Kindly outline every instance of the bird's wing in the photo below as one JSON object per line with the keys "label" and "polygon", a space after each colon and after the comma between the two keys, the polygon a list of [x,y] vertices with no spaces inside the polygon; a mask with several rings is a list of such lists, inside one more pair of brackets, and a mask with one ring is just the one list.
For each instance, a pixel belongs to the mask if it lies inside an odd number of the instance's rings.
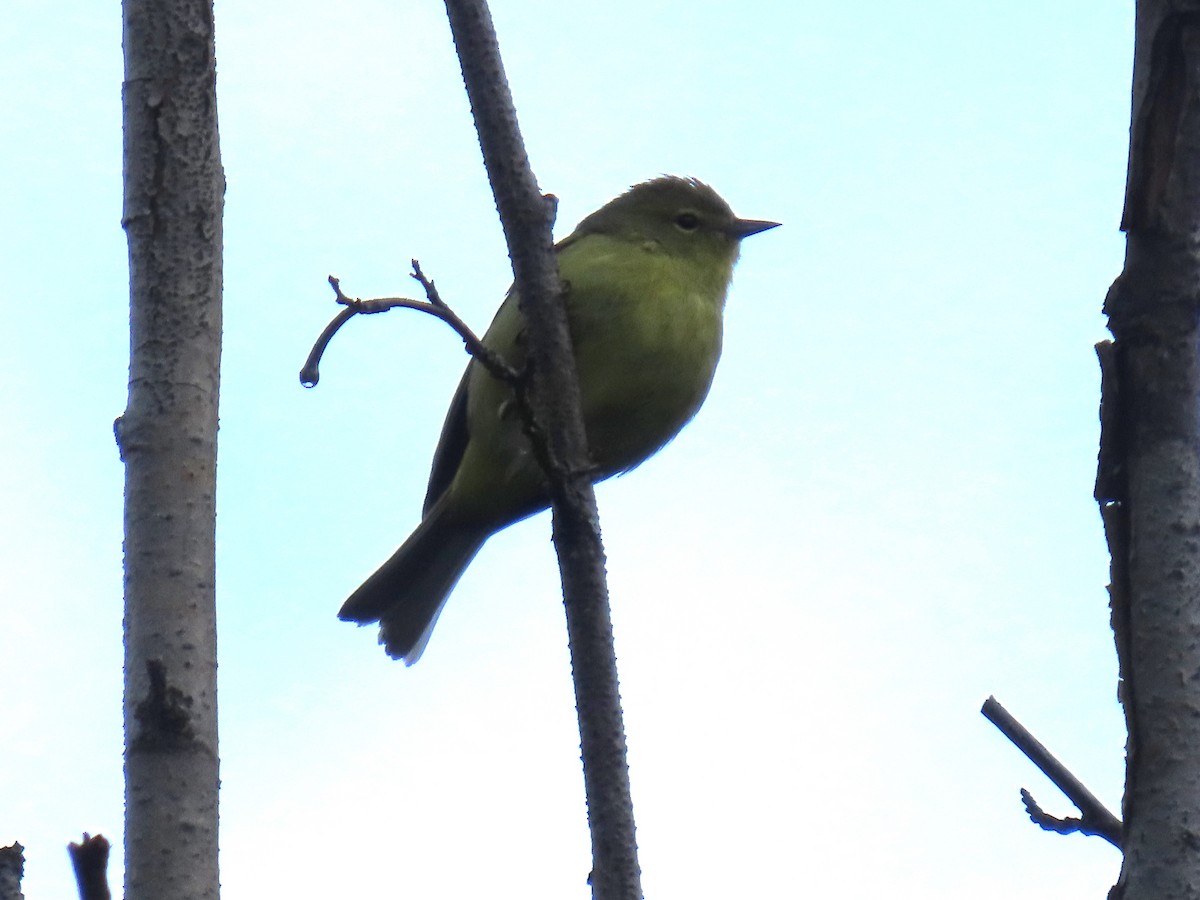
{"label": "bird's wing", "polygon": [[452,482],[461,462],[469,437],[467,414],[468,392],[468,383],[473,367],[477,364],[472,360],[466,368],[449,408],[434,455],[427,492],[422,513],[427,513],[444,493]]}
{"label": "bird's wing", "polygon": [[[461,379],[447,414],[435,453],[422,513],[427,513],[449,487],[458,471],[469,439],[468,416],[468,385],[477,361],[471,360]],[[511,366],[524,365],[523,353],[518,343],[518,335],[521,329],[513,287],[510,291],[483,339],[484,343],[507,359]],[[578,240],[584,232],[578,229],[555,245],[555,251],[559,254]]]}

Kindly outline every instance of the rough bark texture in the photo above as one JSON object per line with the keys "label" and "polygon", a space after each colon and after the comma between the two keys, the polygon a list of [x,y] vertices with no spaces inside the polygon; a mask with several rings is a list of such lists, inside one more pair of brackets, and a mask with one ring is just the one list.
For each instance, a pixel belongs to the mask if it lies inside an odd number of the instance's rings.
{"label": "rough bark texture", "polygon": [[223,179],[217,133],[212,0],[125,0],[123,7],[125,74],[123,89],[125,190],[123,221],[130,251],[131,355],[128,407],[117,424],[117,439],[126,468],[125,547],[125,768],[126,772],[125,893],[127,900],[218,897],[217,832],[218,763],[216,700],[215,569],[215,476],[221,321]]}
{"label": "rough bark texture", "polygon": [[1129,171],[1123,227],[1127,234],[1126,267],[1111,288],[1105,305],[1115,342],[1101,348],[1104,379],[1102,446],[1097,491],[1113,556],[1112,602],[1122,681],[1121,694],[1129,731],[1124,817],[1124,866],[1111,896],[1125,900],[1168,900],[1200,897],[1200,583],[1200,261],[1200,4],[1144,0],[1138,2]]}
{"label": "rough bark texture", "polygon": [[596,900],[639,900],[642,896],[625,742],[600,531],[580,406],[578,383],[552,243],[552,210],[538,190],[521,138],[488,7],[484,0],[446,0],[447,10],[486,165],[507,240],[527,326],[529,358],[532,369],[531,407],[541,431],[543,463],[550,477],[554,514],[554,539],[560,563],[575,686],[593,856],[592,889]]}
{"label": "rough bark texture", "polygon": [[22,891],[22,884],[24,865],[23,847],[19,842],[6,847],[0,847],[0,900],[24,900],[24,895]]}

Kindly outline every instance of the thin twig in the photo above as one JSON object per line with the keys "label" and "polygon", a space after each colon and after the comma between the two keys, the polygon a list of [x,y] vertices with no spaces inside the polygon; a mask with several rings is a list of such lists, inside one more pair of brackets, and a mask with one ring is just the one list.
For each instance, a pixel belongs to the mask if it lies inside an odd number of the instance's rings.
{"label": "thin twig", "polygon": [[1073,802],[1083,815],[1077,819],[1059,819],[1048,815],[1039,807],[1027,790],[1022,790],[1021,795],[1032,820],[1045,829],[1064,834],[1075,832],[1102,837],[1120,850],[1123,831],[1122,822],[1112,813],[1067,768],[993,697],[988,697],[980,711],[1011,741]]}
{"label": "thin twig", "polygon": [[356,314],[366,315],[386,312],[395,308],[413,309],[433,316],[447,323],[462,339],[469,354],[476,359],[497,378],[516,387],[521,382],[521,375],[496,353],[485,345],[463,321],[440,297],[434,283],[424,275],[417,260],[412,259],[413,271],[410,276],[419,282],[425,290],[428,299],[424,301],[399,297],[362,299],[349,297],[341,290],[340,279],[330,274],[328,281],[335,292],[335,302],[344,307],[325,328],[314,344],[300,372],[301,385],[311,388],[319,382],[319,363],[330,341],[340,328]]}
{"label": "thin twig", "polygon": [[441,298],[433,281],[426,278],[417,259],[411,259],[413,271],[410,277],[419,282],[425,290],[429,306],[414,307],[431,313],[450,325],[463,340],[468,353],[482,364],[494,377],[515,387],[521,382],[521,373],[511,367],[501,356],[485,345]]}
{"label": "thin twig", "polygon": [[[343,324],[356,314],[359,310],[348,308],[340,311],[324,329],[311,350],[300,372],[300,380],[302,385],[307,388],[315,387],[319,381],[319,363],[330,341]],[[329,280],[336,288],[337,279],[330,275]]]}
{"label": "thin twig", "polygon": [[1078,817],[1056,817],[1044,811],[1032,796],[1031,792],[1026,789],[1022,788],[1020,794],[1024,805],[1031,820],[1045,830],[1061,834],[1079,833],[1091,836],[1100,836],[1108,839],[1106,835],[1092,829],[1084,818]]}

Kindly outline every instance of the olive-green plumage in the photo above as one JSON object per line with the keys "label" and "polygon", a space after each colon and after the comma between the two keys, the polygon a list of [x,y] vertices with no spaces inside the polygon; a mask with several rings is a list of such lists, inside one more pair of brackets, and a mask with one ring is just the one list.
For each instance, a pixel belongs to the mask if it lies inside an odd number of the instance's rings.
{"label": "olive-green plumage", "polygon": [[[742,238],[775,226],[773,222],[738,219],[724,200],[708,186],[691,179],[663,177],[636,186],[583,220],[556,248],[579,378],[585,427],[597,481],[634,468],[672,439],[697,411],[708,392],[721,350],[723,305]],[[380,639],[389,654],[412,664],[421,655],[440,610],[459,577],[489,536],[548,505],[542,474],[528,444],[508,387],[472,360],[464,374],[450,408],[435,455],[421,523],[397,552],[346,601],[338,615],[346,621],[381,623]],[[523,365],[522,324],[515,291],[510,291],[482,341],[516,369]]]}

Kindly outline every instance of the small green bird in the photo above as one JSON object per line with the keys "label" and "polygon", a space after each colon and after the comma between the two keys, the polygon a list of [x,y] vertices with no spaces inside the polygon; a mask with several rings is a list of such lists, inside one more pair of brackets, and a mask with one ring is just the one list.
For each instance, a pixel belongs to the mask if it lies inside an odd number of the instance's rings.
{"label": "small green bird", "polygon": [[[694,179],[667,176],[637,185],[585,218],[556,248],[580,384],[583,416],[596,481],[633,469],[673,439],[698,410],[709,391],[721,350],[723,306],[742,238],[778,226],[775,222],[739,218],[712,188]],[[448,594],[490,535],[549,506],[544,477],[527,440],[509,387],[472,359],[452,401],[434,457],[421,523],[393,556],[351,595],[339,612],[341,620],[381,624],[380,640],[390,655],[412,665],[421,655]],[[521,321],[515,290],[511,289],[482,341],[516,370],[525,363]]]}

